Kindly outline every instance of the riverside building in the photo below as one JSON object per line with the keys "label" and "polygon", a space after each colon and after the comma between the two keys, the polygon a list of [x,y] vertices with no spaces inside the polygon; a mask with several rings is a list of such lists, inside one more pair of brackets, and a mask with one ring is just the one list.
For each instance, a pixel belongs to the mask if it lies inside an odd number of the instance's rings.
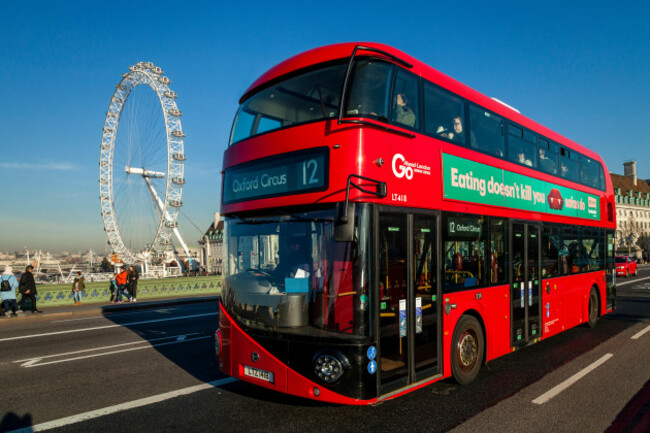
{"label": "riverside building", "polygon": [[615,194],[617,219],[616,240],[616,251],[620,254],[631,255],[640,260],[647,253],[650,246],[650,186],[647,181],[637,178],[635,161],[624,162],[624,175],[610,173]]}

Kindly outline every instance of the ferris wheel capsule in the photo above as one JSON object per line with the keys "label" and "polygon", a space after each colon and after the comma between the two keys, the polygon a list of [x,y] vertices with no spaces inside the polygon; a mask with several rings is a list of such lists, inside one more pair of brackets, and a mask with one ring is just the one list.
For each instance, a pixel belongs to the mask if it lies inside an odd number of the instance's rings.
{"label": "ferris wheel capsule", "polygon": [[153,66],[149,69],[155,74],[156,74],[160,75],[164,73],[164,72],[161,67]]}
{"label": "ferris wheel capsule", "polygon": [[171,155],[174,160],[180,161],[184,161],[186,160],[186,156],[182,153],[175,153]]}
{"label": "ferris wheel capsule", "polygon": [[158,76],[158,80],[161,84],[165,84],[167,85],[171,83],[171,80],[166,76],[160,76],[159,78]]}
{"label": "ferris wheel capsule", "polygon": [[151,62],[142,62],[143,67],[150,69],[154,67],[155,65]]}
{"label": "ferris wheel capsule", "polygon": [[177,98],[177,94],[173,91],[168,90],[163,93],[166,97],[173,99]]}
{"label": "ferris wheel capsule", "polygon": [[173,130],[171,133],[171,135],[178,138],[182,138],[186,136],[184,132],[179,130]]}
{"label": "ferris wheel capsule", "polygon": [[168,109],[168,113],[173,116],[179,117],[182,116],[182,112],[179,110],[175,108],[173,108],[169,110]]}

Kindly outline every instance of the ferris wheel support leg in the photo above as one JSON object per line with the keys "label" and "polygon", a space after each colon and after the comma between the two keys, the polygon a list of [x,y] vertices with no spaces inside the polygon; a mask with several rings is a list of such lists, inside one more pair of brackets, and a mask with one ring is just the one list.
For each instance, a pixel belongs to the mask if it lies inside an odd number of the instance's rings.
{"label": "ferris wheel support leg", "polygon": [[[154,204],[158,210],[159,213],[162,213],[164,208],[163,203],[153,186],[147,175],[143,174],[142,175],[146,182],[153,200]],[[177,227],[173,228],[173,232],[184,250],[188,258],[188,263],[192,263],[192,257],[187,246],[182,237]],[[185,271],[184,266],[181,260],[177,257],[179,264],[183,271]],[[167,213],[166,217],[170,217]],[[175,248],[174,251],[176,253]]]}

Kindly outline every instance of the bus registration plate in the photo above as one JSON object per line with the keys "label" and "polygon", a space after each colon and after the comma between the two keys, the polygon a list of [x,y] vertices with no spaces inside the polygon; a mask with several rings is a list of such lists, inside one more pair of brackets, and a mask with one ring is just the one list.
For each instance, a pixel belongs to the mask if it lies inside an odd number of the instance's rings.
{"label": "bus registration plate", "polygon": [[244,366],[244,374],[247,376],[252,377],[266,381],[270,383],[274,383],[274,373],[267,371],[247,366]]}

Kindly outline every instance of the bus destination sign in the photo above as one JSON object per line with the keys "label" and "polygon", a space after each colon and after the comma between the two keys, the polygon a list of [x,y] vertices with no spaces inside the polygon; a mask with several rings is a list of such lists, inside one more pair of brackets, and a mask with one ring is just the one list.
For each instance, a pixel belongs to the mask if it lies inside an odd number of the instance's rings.
{"label": "bus destination sign", "polygon": [[298,194],[327,189],[328,157],[328,148],[317,148],[306,151],[295,152],[271,157],[234,167],[225,171],[223,186],[223,203],[227,204],[247,200],[294,194]]}
{"label": "bus destination sign", "polygon": [[444,197],[448,199],[499,206],[510,208],[541,212],[594,220],[600,219],[600,204],[598,196],[547,182],[534,178],[443,153],[443,171]]}

